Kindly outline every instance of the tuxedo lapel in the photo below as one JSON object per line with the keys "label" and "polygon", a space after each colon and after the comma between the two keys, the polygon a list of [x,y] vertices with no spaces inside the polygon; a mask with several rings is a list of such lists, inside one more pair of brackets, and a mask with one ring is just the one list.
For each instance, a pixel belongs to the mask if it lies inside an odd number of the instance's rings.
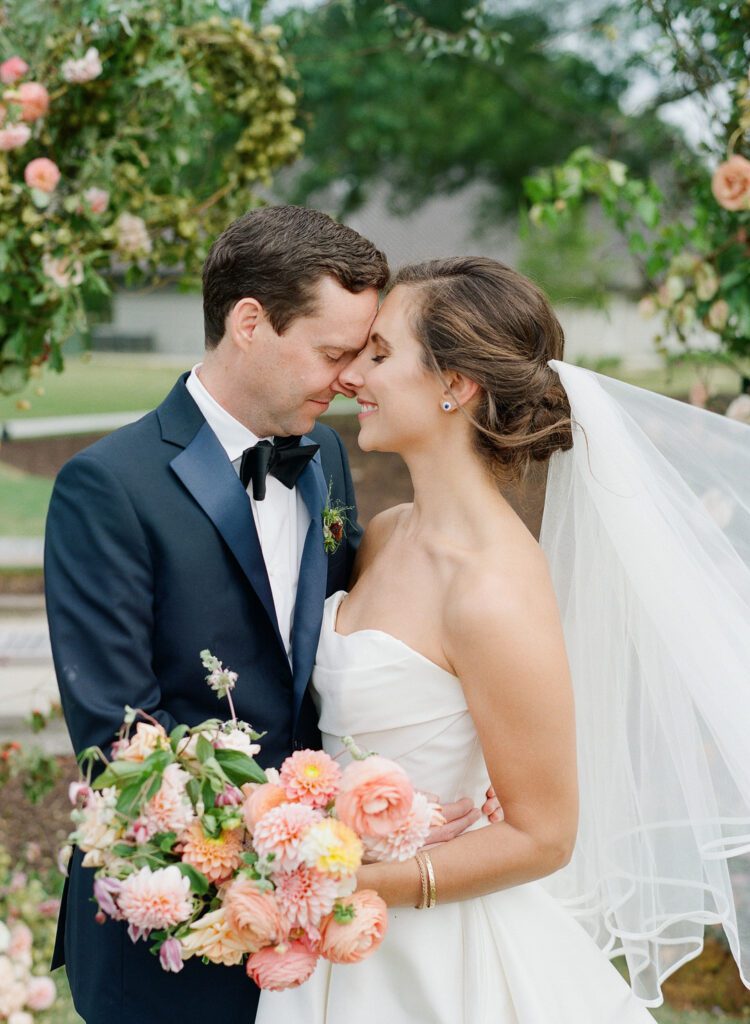
{"label": "tuxedo lapel", "polygon": [[284,648],[277,620],[273,598],[248,496],[218,439],[207,423],[203,420],[203,424],[188,444],[170,463],[172,469],[207,515],[226,542],[254,589],[264,607],[279,643]]}
{"label": "tuxedo lapel", "polygon": [[[326,502],[327,490],[319,451],[298,477],[297,486],[310,515],[310,522],[306,536],[300,567],[293,622],[292,645],[294,700],[294,720],[296,721],[313,666],[319,638],[324,608],[327,571],[327,558],[323,542],[322,513]],[[302,437],[301,445],[314,443],[307,438]]]}

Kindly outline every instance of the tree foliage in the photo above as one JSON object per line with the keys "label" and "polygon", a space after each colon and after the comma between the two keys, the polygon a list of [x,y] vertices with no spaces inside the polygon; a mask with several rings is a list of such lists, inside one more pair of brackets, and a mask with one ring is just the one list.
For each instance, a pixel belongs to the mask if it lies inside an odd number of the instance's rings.
{"label": "tree foliage", "polygon": [[230,220],[257,203],[255,185],[269,182],[274,170],[297,155],[302,133],[295,126],[296,98],[288,85],[290,69],[278,46],[279,30],[274,26],[258,27],[224,15],[208,0],[168,0],[153,6],[134,0],[80,0],[46,5],[44,16],[31,0],[8,0],[0,27],[0,310],[0,391],[14,391],[43,363],[62,369],[62,343],[76,330],[86,332],[86,298],[108,292],[112,264],[125,269],[127,282],[146,281],[172,267],[189,282],[194,281],[211,241]]}
{"label": "tree foliage", "polygon": [[476,180],[490,184],[497,199],[484,214],[500,218],[517,206],[523,177],[536,167],[554,161],[573,144],[591,143],[608,149],[616,144],[634,166],[646,171],[651,154],[669,149],[671,136],[651,116],[627,118],[617,104],[626,81],[620,72],[603,72],[583,56],[553,49],[553,30],[541,7],[512,14],[465,2],[410,0],[409,4],[383,4],[368,0],[327,3],[312,10],[291,10],[281,20],[285,43],[294,58],[301,85],[301,123],[304,129],[306,168],[296,180],[291,198],[303,202],[333,183],[342,216],[362,204],[374,187],[386,182],[393,209],[411,210],[436,193],[450,193]]}

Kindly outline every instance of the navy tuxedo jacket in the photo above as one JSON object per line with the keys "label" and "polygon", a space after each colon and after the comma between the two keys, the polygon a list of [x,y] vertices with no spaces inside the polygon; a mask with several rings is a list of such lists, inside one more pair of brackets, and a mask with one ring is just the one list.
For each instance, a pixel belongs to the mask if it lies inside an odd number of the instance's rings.
{"label": "navy tuxedo jacket", "polygon": [[[308,690],[326,596],[346,587],[360,536],[350,471],[340,437],[320,424],[301,443],[317,443],[321,449],[301,473],[297,485],[312,517],[302,555],[292,631],[292,667],[280,636],[270,587],[248,497],[225,452],[185,387],[186,373],[158,409],[79,453],[63,467],[56,481],[48,516],[45,555],[46,597],[54,661],[66,720],[76,752],[93,744],[107,750],[121,724],[126,704],[148,711],[168,728],[228,715],[226,706],[207,685],[199,654],[206,647],[240,676],[232,696],[238,717],[263,732],[260,764],[276,766],[296,748],[320,746],[316,715]],[[204,1024],[214,1016],[225,1024],[249,1024],[254,1018],[258,992],[240,968],[224,968],[190,960],[179,974],[164,973],[144,941],[132,945],[121,923],[95,924],[92,897],[93,869],[83,869],[76,853],[64,895],[53,967],[66,963],[76,1008],[89,1024],[144,1024],[178,1019],[183,1024]],[[329,486],[333,501],[351,507],[345,540],[334,554],[325,554],[321,518]]]}

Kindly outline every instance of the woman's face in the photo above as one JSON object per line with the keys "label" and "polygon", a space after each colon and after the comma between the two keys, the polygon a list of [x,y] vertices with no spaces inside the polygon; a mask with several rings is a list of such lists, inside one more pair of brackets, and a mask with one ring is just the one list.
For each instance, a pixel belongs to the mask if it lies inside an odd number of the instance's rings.
{"label": "woman's face", "polygon": [[441,417],[447,415],[440,407],[448,395],[440,378],[424,366],[422,346],[413,334],[410,318],[416,291],[408,286],[397,286],[385,299],[374,320],[366,346],[339,376],[339,383],[355,391],[361,408],[358,418],[360,422],[359,447],[365,451],[385,451],[405,454],[434,443]]}

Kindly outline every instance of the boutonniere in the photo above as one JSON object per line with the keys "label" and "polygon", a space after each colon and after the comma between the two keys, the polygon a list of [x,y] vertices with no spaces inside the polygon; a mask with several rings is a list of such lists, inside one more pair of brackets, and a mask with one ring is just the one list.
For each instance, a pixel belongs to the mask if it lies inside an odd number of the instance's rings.
{"label": "boutonniere", "polygon": [[327,554],[332,554],[336,552],[344,538],[346,525],[348,521],[346,513],[351,507],[336,503],[332,503],[331,496],[332,482],[329,483],[327,500],[322,513],[324,548]]}

